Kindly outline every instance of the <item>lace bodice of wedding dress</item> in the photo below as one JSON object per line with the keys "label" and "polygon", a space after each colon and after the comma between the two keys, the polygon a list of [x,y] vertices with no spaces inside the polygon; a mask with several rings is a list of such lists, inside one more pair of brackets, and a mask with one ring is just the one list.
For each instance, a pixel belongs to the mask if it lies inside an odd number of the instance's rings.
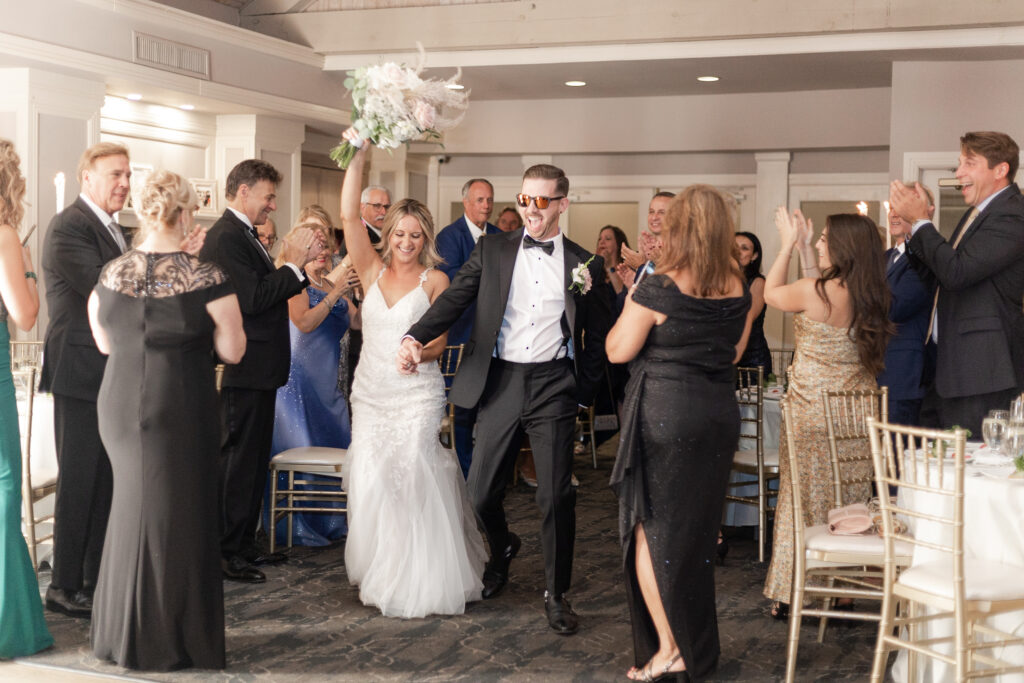
{"label": "lace bodice of wedding dress", "polygon": [[362,308],[363,344],[352,390],[352,440],[343,477],[348,493],[349,533],[344,551],[349,582],[360,587],[361,602],[379,607],[385,616],[420,617],[429,614],[462,614],[467,601],[479,599],[483,566],[486,556],[455,453],[441,446],[438,436],[445,401],[443,380],[436,362],[422,362],[416,375],[400,375],[395,361],[402,337],[431,305],[423,285],[428,273],[424,270],[419,285],[388,307],[377,281],[370,286]]}

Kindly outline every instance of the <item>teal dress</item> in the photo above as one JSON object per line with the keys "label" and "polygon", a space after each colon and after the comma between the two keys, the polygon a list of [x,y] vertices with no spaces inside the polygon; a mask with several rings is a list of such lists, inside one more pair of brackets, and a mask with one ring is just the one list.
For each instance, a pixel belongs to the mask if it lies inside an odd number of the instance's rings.
{"label": "teal dress", "polygon": [[22,498],[21,493],[22,482],[20,433],[14,387],[10,366],[9,343],[10,339],[7,327],[7,312],[0,301],[0,660],[29,655],[51,646],[54,642],[45,624],[38,582],[21,529]]}

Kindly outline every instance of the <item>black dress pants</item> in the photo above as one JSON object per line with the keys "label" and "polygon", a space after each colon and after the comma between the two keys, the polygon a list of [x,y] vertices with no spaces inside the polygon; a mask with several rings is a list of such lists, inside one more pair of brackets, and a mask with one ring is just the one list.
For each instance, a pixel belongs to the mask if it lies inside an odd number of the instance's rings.
{"label": "black dress pants", "polygon": [[95,589],[101,560],[112,496],[113,482],[110,464],[99,434],[96,402],[54,394],[54,432],[59,470],[55,502],[53,568],[51,586],[69,591],[83,590],[90,593]]}
{"label": "black dress pants", "polygon": [[469,494],[487,535],[492,558],[502,553],[508,544],[508,527],[503,506],[505,492],[524,433],[529,436],[537,474],[536,502],[542,513],[541,539],[545,565],[546,591],[559,596],[570,589],[575,533],[575,492],[571,485],[572,463],[572,442],[577,406],[575,398],[576,386],[571,360],[565,359],[541,363],[521,364],[492,359],[477,416],[477,436],[468,481]]}
{"label": "black dress pants", "polygon": [[223,438],[221,453],[221,481],[223,520],[221,551],[224,558],[230,558],[255,543],[256,534],[268,470],[273,431],[276,390],[257,390],[229,387],[223,387],[221,395],[222,430]]}

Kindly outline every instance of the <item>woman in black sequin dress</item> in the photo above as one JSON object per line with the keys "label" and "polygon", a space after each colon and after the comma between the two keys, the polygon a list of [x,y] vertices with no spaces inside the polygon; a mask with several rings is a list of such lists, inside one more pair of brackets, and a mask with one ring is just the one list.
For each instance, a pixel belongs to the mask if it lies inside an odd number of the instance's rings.
{"label": "woman in black sequin dress", "polygon": [[99,350],[110,355],[97,401],[100,433],[113,470],[114,490],[92,615],[92,648],[96,656],[132,669],[171,670],[187,667],[223,668],[225,664],[223,596],[219,541],[218,466],[220,430],[214,375],[214,349],[224,362],[237,363],[246,348],[238,301],[223,270],[178,249],[190,227],[197,197],[187,182],[178,175],[164,171],[151,175],[135,207],[143,226],[137,247],[106,265],[89,300],[90,321]]}
{"label": "woman in black sequin dress", "polygon": [[609,362],[634,360],[626,395],[618,455],[611,482],[620,500],[620,530],[637,665],[627,673],[634,681],[672,676],[700,678],[714,671],[719,655],[714,586],[714,559],[725,491],[739,432],[739,416],[734,390],[734,360],[747,323],[750,297],[732,257],[733,225],[725,199],[716,189],[695,184],[676,196],[670,205],[663,234],[664,248],[657,272],[640,283],[628,297],[622,314],[605,341]]}

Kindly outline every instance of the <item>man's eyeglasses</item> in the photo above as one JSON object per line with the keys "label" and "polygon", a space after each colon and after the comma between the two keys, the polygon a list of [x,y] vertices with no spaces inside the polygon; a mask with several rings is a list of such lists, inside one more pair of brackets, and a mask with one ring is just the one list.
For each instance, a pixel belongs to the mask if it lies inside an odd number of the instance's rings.
{"label": "man's eyeglasses", "polygon": [[259,234],[259,240],[269,246],[273,245],[277,240],[277,235],[272,233],[270,234]]}
{"label": "man's eyeglasses", "polygon": [[519,206],[525,208],[529,206],[532,200],[534,202],[537,208],[542,210],[547,208],[552,201],[563,199],[566,196],[557,196],[553,197],[539,196],[532,197],[525,194],[517,194],[516,199]]}
{"label": "man's eyeglasses", "polygon": [[381,210],[385,211],[385,212],[391,208],[391,204],[369,203],[366,205],[372,207],[376,210]]}

